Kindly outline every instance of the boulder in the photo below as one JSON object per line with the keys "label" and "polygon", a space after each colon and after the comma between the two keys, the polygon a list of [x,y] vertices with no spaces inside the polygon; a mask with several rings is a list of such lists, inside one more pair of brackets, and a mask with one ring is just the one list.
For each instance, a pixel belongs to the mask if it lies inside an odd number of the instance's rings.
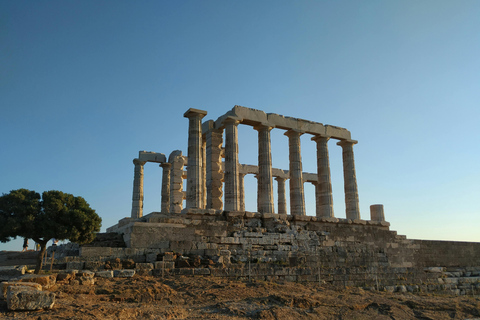
{"label": "boulder", "polygon": [[32,287],[22,286],[10,286],[7,291],[7,308],[12,311],[21,310],[38,310],[48,308],[52,308],[54,304],[55,300],[55,294],[50,292],[40,291]]}

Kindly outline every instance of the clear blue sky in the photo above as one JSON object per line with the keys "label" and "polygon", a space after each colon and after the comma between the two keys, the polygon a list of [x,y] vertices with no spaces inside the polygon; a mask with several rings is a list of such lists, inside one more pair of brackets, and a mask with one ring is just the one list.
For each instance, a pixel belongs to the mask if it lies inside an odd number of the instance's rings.
{"label": "clear blue sky", "polygon": [[[347,128],[359,142],[354,149],[362,218],[369,219],[369,205],[384,203],[386,219],[391,222],[391,229],[410,238],[480,241],[480,1],[445,1],[151,1],[0,1],[0,193],[24,187],[39,192],[55,189],[84,197],[103,219],[103,229],[130,215],[133,178],[133,160],[141,150],[166,153],[179,149],[186,154],[188,121],[182,115],[189,107],[208,110],[207,119],[215,119],[236,105],[244,106]],[[330,146],[335,215],[345,218],[341,150],[332,140]],[[161,170],[157,165],[147,164],[145,170],[145,213],[159,210]],[[240,162],[252,164],[257,162],[256,131],[243,125],[240,129]],[[275,167],[288,169],[287,139],[281,130],[272,130],[273,163]],[[315,144],[305,134],[302,139],[303,171],[316,172]],[[255,211],[255,180],[247,176],[247,210]],[[306,184],[308,215],[315,215],[313,186]],[[18,241],[0,245],[0,249],[20,249],[22,243]]]}

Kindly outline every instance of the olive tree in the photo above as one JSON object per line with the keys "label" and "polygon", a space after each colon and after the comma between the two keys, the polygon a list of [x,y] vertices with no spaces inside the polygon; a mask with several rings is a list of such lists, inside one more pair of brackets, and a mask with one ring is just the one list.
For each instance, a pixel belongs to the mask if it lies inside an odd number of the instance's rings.
{"label": "olive tree", "polygon": [[100,230],[101,219],[97,214],[82,197],[78,197],[55,190],[43,192],[42,196],[34,191],[19,189],[0,196],[0,242],[6,242],[16,238],[17,236],[32,239],[41,246],[35,271],[37,275],[41,270],[47,242],[54,238],[58,240],[67,240],[81,244],[89,243],[95,238],[95,234]]}

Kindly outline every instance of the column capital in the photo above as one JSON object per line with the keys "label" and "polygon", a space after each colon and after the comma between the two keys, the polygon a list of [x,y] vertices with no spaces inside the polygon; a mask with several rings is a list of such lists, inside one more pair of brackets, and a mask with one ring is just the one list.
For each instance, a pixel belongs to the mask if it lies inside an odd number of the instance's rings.
{"label": "column capital", "polygon": [[260,123],[253,126],[253,129],[259,131],[271,131],[274,127],[274,126],[267,123]]}
{"label": "column capital", "polygon": [[353,145],[358,143],[358,141],[356,140],[342,140],[338,142],[337,141],[337,145],[342,146],[340,147],[349,146],[353,146]]}
{"label": "column capital", "polygon": [[327,141],[332,137],[330,136],[321,134],[317,134],[315,135],[310,139],[313,141],[319,142],[322,141]]}
{"label": "column capital", "polygon": [[223,123],[224,125],[229,124],[237,125],[239,124],[241,119],[235,116],[230,116],[226,117],[223,121]]}
{"label": "column capital", "polygon": [[276,176],[278,177],[274,177],[274,180],[279,181],[286,181],[287,179],[282,177]]}
{"label": "column capital", "polygon": [[134,166],[135,165],[139,165],[143,166],[147,161],[142,161],[138,159],[133,159]]}
{"label": "column capital", "polygon": [[283,134],[289,137],[293,137],[298,136],[298,137],[304,134],[305,132],[300,130],[294,129],[290,129],[288,130]]}
{"label": "column capital", "polygon": [[158,166],[160,167],[165,168],[169,168],[173,165],[171,163],[165,162],[163,163],[162,163]]}
{"label": "column capital", "polygon": [[205,116],[207,115],[207,111],[202,110],[198,109],[190,108],[184,113],[184,117],[189,118],[199,117],[201,119]]}

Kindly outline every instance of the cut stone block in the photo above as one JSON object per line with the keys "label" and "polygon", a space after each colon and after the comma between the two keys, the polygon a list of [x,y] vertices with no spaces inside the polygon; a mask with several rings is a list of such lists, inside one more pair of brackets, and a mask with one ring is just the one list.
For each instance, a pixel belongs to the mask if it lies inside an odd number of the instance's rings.
{"label": "cut stone block", "polygon": [[55,302],[55,294],[50,292],[39,291],[32,287],[18,286],[12,286],[8,288],[7,295],[7,308],[12,311],[23,310],[33,311],[34,310],[39,310],[48,308],[52,308]]}
{"label": "cut stone block", "polygon": [[19,286],[30,287],[40,291],[42,290],[42,286],[40,284],[36,283],[16,282],[3,282],[1,283],[0,284],[0,299],[6,299],[7,295],[8,288],[14,286]]}

